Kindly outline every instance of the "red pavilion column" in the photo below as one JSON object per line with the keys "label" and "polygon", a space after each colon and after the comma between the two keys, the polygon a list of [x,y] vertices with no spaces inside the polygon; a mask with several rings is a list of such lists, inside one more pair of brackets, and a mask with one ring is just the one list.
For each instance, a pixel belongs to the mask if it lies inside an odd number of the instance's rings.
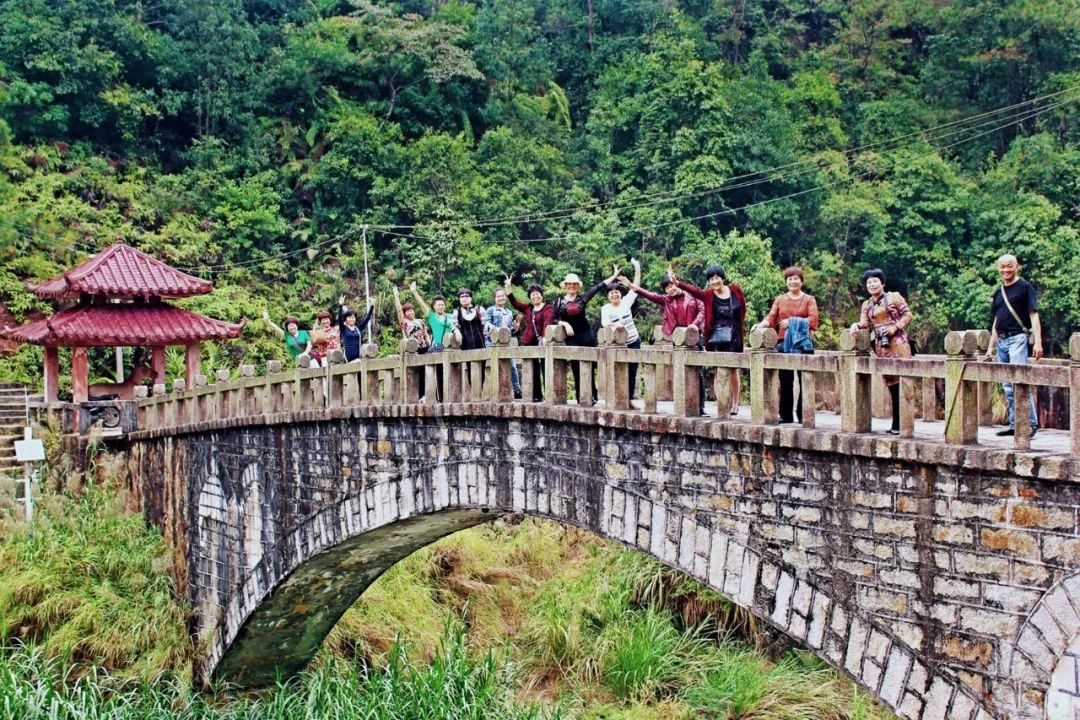
{"label": "red pavilion column", "polygon": [[151,364],[155,384],[164,384],[166,381],[166,369],[165,346],[153,346],[151,349]]}
{"label": "red pavilion column", "polygon": [[88,353],[86,347],[75,347],[72,351],[72,384],[73,402],[77,404],[88,401]]}
{"label": "red pavilion column", "polygon": [[201,343],[193,343],[186,346],[185,359],[185,386],[188,390],[194,387],[195,375],[199,373],[201,361]]}
{"label": "red pavilion column", "polygon": [[45,402],[58,402],[59,371],[59,365],[58,348],[54,346],[46,346],[44,349],[44,398]]}

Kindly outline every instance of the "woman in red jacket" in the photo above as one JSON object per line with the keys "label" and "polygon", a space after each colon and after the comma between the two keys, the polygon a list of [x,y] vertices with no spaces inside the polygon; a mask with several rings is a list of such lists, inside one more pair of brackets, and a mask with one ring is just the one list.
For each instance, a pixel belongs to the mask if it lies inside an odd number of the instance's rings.
{"label": "woman in red jacket", "polygon": [[[521,312],[523,317],[519,339],[520,344],[524,346],[542,346],[546,327],[555,322],[555,309],[553,305],[545,302],[542,287],[536,283],[527,288],[528,304],[521,301],[512,292],[512,276],[505,276],[504,287],[511,305]],[[543,361],[533,360],[534,373],[533,402],[542,402],[543,372]]]}
{"label": "woman in red jacket", "polygon": [[[699,288],[675,276],[673,269],[669,268],[668,273],[681,289],[704,303],[704,330],[705,350],[717,352],[742,352],[744,348],[744,333],[747,305],[743,291],[738,284],[727,284],[726,272],[722,266],[711,266],[706,271],[707,288]],[[740,402],[740,376],[737,370],[729,374],[731,406],[728,410],[731,415],[737,415]],[[718,407],[718,416],[724,416],[724,409]]]}

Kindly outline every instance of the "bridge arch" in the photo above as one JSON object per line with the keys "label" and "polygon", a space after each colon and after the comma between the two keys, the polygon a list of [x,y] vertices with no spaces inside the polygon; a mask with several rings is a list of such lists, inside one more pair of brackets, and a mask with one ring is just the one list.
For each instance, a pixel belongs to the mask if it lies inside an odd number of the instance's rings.
{"label": "bridge arch", "polygon": [[[1009,659],[1009,671],[1016,681],[1014,713],[1026,717],[1042,716],[1039,705],[1044,706],[1046,720],[1074,720],[1080,716],[1080,572],[1060,579],[1044,592],[1027,617],[1019,632],[1015,648]],[[1046,676],[1051,678],[1043,702],[1034,701],[1030,689],[1044,684]],[[1037,692],[1034,697],[1042,698]]]}
{"label": "bridge arch", "polygon": [[[288,581],[319,588],[334,579],[335,562],[350,556],[359,568],[343,586],[351,601],[380,571],[363,553],[397,543],[400,556],[449,532],[511,511],[569,523],[637,549],[699,579],[811,648],[907,718],[1005,718],[1043,720],[1057,658],[1072,653],[1072,638],[1065,636],[1049,662],[1034,662],[1022,639],[1047,639],[1035,624],[1041,600],[1063,586],[1074,604],[1080,588],[1070,578],[1080,568],[1077,484],[1061,481],[1062,464],[1021,455],[846,433],[541,405],[452,404],[444,406],[390,405],[316,410],[220,420],[133,435],[130,465],[148,518],[161,525],[174,549],[178,582],[196,610],[192,629],[204,640],[205,675],[234,677],[272,603],[285,600]],[[300,645],[314,647],[348,602],[336,604],[297,602],[268,626],[281,634],[296,616],[314,617]],[[196,510],[207,493],[226,497],[222,544],[205,545]],[[207,552],[216,556],[225,585],[208,589],[199,569]],[[258,506],[262,525],[243,525]]]}
{"label": "bridge arch", "polygon": [[[498,466],[480,460],[422,466],[413,473],[385,479],[317,512],[279,541],[234,592],[205,671],[208,676],[245,685],[265,685],[304,668],[337,620],[381,573],[411,553],[451,533],[489,521],[509,513],[520,513],[576,526],[650,556],[714,589],[802,644],[905,718],[988,718],[978,700],[955,679],[935,674],[902,639],[871,618],[838,605],[827,588],[818,587],[781,561],[761,555],[729,529],[703,522],[693,511],[607,484],[587,472],[570,467],[566,473],[595,487],[596,510],[553,499],[547,487],[529,483],[526,466],[508,462]],[[454,467],[461,484],[450,483],[448,467]],[[421,500],[414,506],[402,500],[408,495]]]}

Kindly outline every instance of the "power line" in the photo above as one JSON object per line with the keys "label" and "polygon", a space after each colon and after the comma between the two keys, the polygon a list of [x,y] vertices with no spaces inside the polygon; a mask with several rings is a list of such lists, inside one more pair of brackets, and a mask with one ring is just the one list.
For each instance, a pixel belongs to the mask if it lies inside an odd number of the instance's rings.
{"label": "power line", "polygon": [[[559,236],[531,239],[495,240],[490,242],[517,243],[524,244],[546,242],[556,242],[580,238],[608,238],[708,219],[725,215],[734,214],[757,207],[801,196],[847,183],[874,174],[876,170],[867,170],[844,179],[819,185],[784,195],[747,204],[742,206],[669,221],[627,228],[614,232],[606,232],[572,233]],[[1028,111],[989,129],[935,149],[934,153],[924,153],[915,157],[928,157],[939,150],[951,148],[976,138],[1028,120],[1070,102],[1067,100],[1041,109]],[[454,238],[441,238],[410,233],[401,233],[381,228],[380,232],[398,237],[426,241],[438,242]]]}
{"label": "power line", "polygon": [[[773,174],[794,168],[817,163],[817,159],[811,158],[731,177],[719,185],[701,183],[677,190],[661,191],[639,195],[633,201],[661,198],[655,204],[691,197],[745,187],[771,181],[774,177],[735,184],[731,183],[768,174]],[[437,225],[447,227],[487,227],[503,225],[510,225],[561,219],[580,211],[592,211],[618,204],[619,199],[593,204],[491,219],[450,221],[417,225],[399,225],[371,226],[396,229]],[[941,138],[931,137],[938,131],[1030,105],[1080,89],[1080,84],[1019,103],[954,121],[841,151],[843,156],[851,156],[874,148],[893,144],[910,138],[930,136],[927,141]],[[648,206],[654,203],[646,202],[639,205],[626,206],[618,209],[630,209]],[[947,137],[972,128],[961,128],[940,137]],[[991,120],[970,127],[978,127],[998,120]],[[694,193],[688,192],[701,187],[707,188]]]}

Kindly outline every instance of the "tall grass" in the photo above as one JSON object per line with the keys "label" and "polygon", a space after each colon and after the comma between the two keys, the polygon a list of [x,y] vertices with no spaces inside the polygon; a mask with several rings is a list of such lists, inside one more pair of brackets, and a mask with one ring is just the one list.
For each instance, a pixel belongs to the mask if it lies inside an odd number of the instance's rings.
{"label": "tall grass", "polygon": [[0,541],[0,639],[39,643],[46,656],[58,658],[74,667],[76,673],[99,667],[121,677],[148,678],[172,671],[186,672],[190,666],[191,646],[185,623],[186,612],[169,574],[170,557],[160,534],[148,530],[142,517],[124,512],[122,496],[110,489],[91,485],[79,494],[63,494],[42,504],[32,533],[24,526],[8,524]]}
{"label": "tall grass", "polygon": [[493,649],[474,658],[468,650],[464,628],[460,623],[449,625],[434,658],[429,663],[412,662],[399,644],[392,647],[387,666],[375,670],[343,660],[330,660],[294,682],[283,684],[261,695],[236,698],[224,705],[219,698],[188,693],[178,682],[118,686],[97,670],[77,678],[65,677],[60,663],[50,659],[39,649],[21,647],[0,655],[0,716],[28,720],[324,720],[559,720],[565,716],[558,707],[542,709],[538,705],[516,701],[509,689],[513,684],[513,665]]}

